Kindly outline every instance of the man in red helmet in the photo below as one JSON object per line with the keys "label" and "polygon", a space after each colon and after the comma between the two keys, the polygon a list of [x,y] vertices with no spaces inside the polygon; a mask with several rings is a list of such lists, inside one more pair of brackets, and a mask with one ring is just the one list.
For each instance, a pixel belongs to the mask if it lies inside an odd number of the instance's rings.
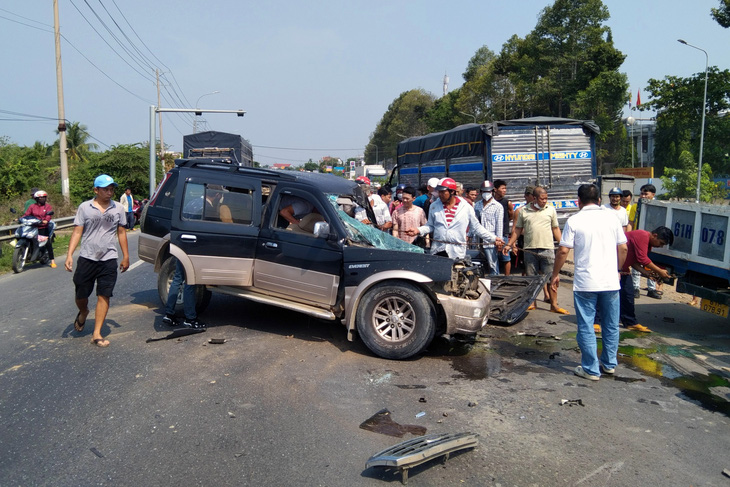
{"label": "man in red helmet", "polygon": [[406,230],[406,234],[410,236],[433,234],[431,253],[452,258],[464,258],[466,254],[467,232],[469,228],[487,244],[495,243],[499,249],[504,244],[503,240],[483,227],[476,216],[473,207],[463,199],[457,196],[457,183],[451,178],[443,178],[436,187],[439,197],[431,206],[426,225],[413,229]]}

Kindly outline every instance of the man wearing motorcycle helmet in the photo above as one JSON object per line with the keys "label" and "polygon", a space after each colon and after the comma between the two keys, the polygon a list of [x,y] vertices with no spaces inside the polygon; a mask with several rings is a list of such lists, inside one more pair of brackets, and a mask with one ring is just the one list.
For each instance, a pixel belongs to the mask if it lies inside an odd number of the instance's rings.
{"label": "man wearing motorcycle helmet", "polygon": [[620,188],[614,186],[609,192],[609,198],[610,202],[604,206],[608,209],[614,210],[617,217],[618,218],[624,232],[626,232],[629,223],[627,210],[621,205],[621,199],[623,192]]}
{"label": "man wearing motorcycle helmet", "polygon": [[403,191],[407,185],[401,183],[397,185],[395,190],[395,194],[392,199],[392,200],[389,204],[389,210],[392,215],[395,210],[402,204],[402,197]]}
{"label": "man wearing motorcycle helmet", "polygon": [[433,232],[433,240],[431,248],[432,254],[454,258],[462,258],[466,257],[467,229],[470,228],[487,243],[494,243],[500,248],[504,241],[483,227],[476,216],[473,207],[457,195],[457,183],[451,178],[443,178],[436,187],[439,198],[431,206],[426,225],[405,231],[408,236],[426,235]]}
{"label": "man wearing motorcycle helmet", "polygon": [[47,203],[47,193],[42,190],[38,190],[33,195],[35,203],[30,205],[23,216],[32,216],[41,220],[41,223],[38,227],[38,234],[44,236],[49,237],[46,246],[50,260],[50,265],[53,269],[57,267],[54,256],[51,237],[54,225],[51,221],[52,216],[48,214],[53,212],[52,206]]}

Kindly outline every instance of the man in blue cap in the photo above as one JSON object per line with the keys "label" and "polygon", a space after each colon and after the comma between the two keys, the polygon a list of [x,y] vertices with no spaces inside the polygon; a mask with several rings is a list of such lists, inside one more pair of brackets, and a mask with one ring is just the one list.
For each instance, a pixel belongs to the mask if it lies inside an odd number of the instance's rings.
{"label": "man in blue cap", "polygon": [[95,346],[108,347],[110,342],[101,336],[101,330],[107,315],[110,300],[117,278],[117,260],[118,254],[116,244],[118,240],[123,256],[119,269],[124,273],[129,267],[129,255],[125,228],[127,223],[123,206],[112,199],[117,185],[110,176],[103,174],[94,179],[94,188],[95,198],[84,202],[78,207],[74,222],[74,229],[70,239],[65,267],[70,273],[73,269],[73,252],[81,241],[80,252],[76,270],[73,277],[75,288],[75,301],[79,311],[74,322],[74,328],[79,332],[83,331],[88,313],[88,298],[96,284],[97,302],[95,316],[95,324],[91,341]]}

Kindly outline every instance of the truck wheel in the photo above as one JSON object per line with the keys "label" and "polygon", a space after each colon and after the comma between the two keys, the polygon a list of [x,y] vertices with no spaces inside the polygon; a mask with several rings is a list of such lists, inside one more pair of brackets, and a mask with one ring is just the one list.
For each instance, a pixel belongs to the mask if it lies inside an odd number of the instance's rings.
{"label": "truck wheel", "polygon": [[26,263],[27,255],[29,251],[29,247],[27,243],[24,243],[19,246],[15,247],[12,258],[12,268],[14,273],[18,273],[22,272]]}
{"label": "truck wheel", "polygon": [[[169,257],[162,265],[158,277],[158,293],[164,307],[166,305],[170,287],[175,272],[177,259],[174,257]],[[210,302],[212,296],[211,292],[201,285],[195,285],[196,312],[201,313],[206,309]],[[175,308],[175,313],[183,313],[183,293],[181,288],[177,300]]]}
{"label": "truck wheel", "polygon": [[419,289],[410,283],[384,283],[373,287],[362,297],[356,316],[356,327],[361,338],[367,347],[378,356],[389,359],[406,359],[423,351],[434,338],[436,315],[432,301]]}

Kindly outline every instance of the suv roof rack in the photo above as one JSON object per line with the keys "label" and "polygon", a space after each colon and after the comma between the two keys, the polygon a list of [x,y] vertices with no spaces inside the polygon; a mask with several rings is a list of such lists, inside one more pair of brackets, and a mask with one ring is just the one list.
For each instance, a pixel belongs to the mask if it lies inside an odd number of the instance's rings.
{"label": "suv roof rack", "polygon": [[268,176],[273,178],[295,180],[297,175],[293,174],[288,174],[279,170],[275,170],[235,165],[230,164],[230,159],[212,158],[183,158],[181,159],[175,159],[175,166],[180,167],[198,168],[241,173],[255,174]]}

